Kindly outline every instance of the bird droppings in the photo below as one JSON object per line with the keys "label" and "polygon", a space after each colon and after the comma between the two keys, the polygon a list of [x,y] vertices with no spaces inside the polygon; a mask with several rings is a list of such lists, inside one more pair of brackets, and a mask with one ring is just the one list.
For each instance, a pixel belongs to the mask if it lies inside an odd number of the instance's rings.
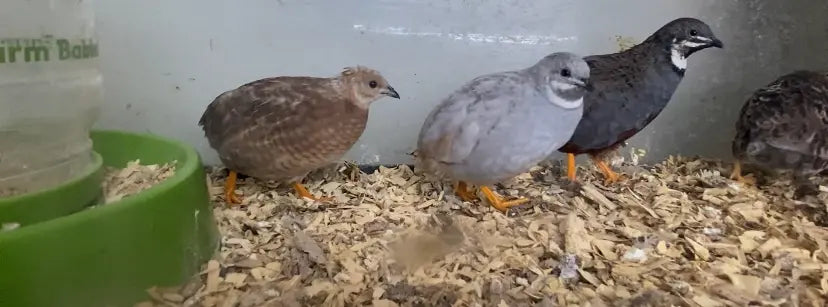
{"label": "bird droppings", "polygon": [[104,205],[120,200],[131,195],[137,194],[154,186],[173,175],[175,171],[175,161],[169,163],[144,165],[140,163],[140,160],[134,160],[127,163],[124,168],[117,168],[109,166],[105,167],[102,187],[104,195]]}
{"label": "bird droppings", "polygon": [[452,194],[451,184],[430,182],[407,166],[382,167],[370,174],[355,172],[353,167],[339,167],[310,174],[307,185],[336,199],[333,204],[296,199],[288,188],[273,188],[249,178],[240,181],[239,188],[246,196],[241,206],[227,208],[222,197],[225,170],[212,169],[209,181],[215,213],[223,235],[221,251],[192,281],[181,287],[149,289],[152,299],[137,306],[639,306],[825,306],[828,302],[828,235],[826,212],[828,179],[821,179],[822,191],[812,203],[793,200],[790,180],[781,179],[759,189],[736,184],[719,174],[729,174],[730,163],[672,157],[652,167],[640,166],[624,182],[605,188],[599,172],[582,170],[581,190],[564,189],[563,170],[557,165],[539,166],[497,189],[505,195],[523,194],[533,197],[532,206],[521,207],[516,217],[509,217],[485,204],[461,202]]}
{"label": "bird droppings", "polygon": [[0,226],[0,232],[11,231],[19,228],[20,226],[20,224],[16,222],[13,222],[9,223],[4,223],[1,225]]}
{"label": "bird droppings", "polygon": [[637,44],[638,39],[631,37],[616,35],[615,38],[618,47],[618,51],[620,52],[629,49]]}

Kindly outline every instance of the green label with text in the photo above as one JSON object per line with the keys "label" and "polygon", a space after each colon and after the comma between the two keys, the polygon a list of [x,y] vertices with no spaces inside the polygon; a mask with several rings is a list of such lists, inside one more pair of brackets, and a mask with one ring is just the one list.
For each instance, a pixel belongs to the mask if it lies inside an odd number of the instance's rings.
{"label": "green label with text", "polygon": [[0,64],[25,63],[59,61],[78,60],[98,57],[98,43],[92,39],[76,39],[56,38],[47,36],[42,38],[0,38]]}

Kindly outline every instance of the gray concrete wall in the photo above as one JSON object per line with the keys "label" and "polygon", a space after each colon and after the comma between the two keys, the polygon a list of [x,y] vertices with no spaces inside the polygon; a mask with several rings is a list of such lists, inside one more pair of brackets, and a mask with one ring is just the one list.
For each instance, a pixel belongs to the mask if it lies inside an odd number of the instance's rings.
{"label": "gray concrete wall", "polygon": [[644,161],[653,161],[671,154],[699,155],[728,158],[734,120],[743,101],[755,87],[768,83],[778,75],[799,68],[821,69],[826,67],[828,1],[719,0],[671,1],[630,0],[626,1],[386,0],[256,0],[234,1],[212,0],[109,0],[96,2],[106,102],[98,127],[151,132],[183,140],[196,146],[208,163],[218,163],[196,123],[204,108],[215,96],[242,83],[269,76],[286,75],[331,76],[345,66],[359,64],[379,69],[403,96],[402,100],[384,99],[373,105],[367,131],[346,158],[363,163],[408,163],[422,121],[431,108],[456,87],[480,74],[529,66],[548,53],[565,50],[586,55],[618,51],[619,40],[639,42],[663,24],[677,17],[696,17],[706,21],[724,41],[727,49],[706,50],[691,57],[686,77],[667,109],[645,130],[629,142],[632,147],[647,149]]}

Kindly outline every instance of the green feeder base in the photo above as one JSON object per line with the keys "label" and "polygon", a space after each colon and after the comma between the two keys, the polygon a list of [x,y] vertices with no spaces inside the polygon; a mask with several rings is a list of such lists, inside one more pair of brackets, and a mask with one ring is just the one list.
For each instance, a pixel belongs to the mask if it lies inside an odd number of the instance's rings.
{"label": "green feeder base", "polygon": [[143,165],[177,161],[175,174],[152,188],[113,203],[0,233],[0,306],[130,306],[139,301],[147,299],[146,288],[172,286],[186,282],[218,249],[220,236],[211,209],[204,172],[198,155],[193,148],[178,142],[150,135],[111,131],[93,131],[92,136],[95,151],[101,154],[105,166],[124,167],[128,161],[139,159]]}
{"label": "green feeder base", "polygon": [[93,152],[92,163],[81,175],[70,181],[55,187],[41,191],[0,199],[0,224],[19,224],[20,227],[72,214],[98,202],[101,198],[101,186],[103,161],[99,153]]}

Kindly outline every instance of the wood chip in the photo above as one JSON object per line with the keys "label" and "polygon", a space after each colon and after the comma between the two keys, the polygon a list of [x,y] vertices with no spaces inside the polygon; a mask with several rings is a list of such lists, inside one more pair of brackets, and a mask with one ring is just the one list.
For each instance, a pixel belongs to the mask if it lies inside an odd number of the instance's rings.
{"label": "wood chip", "polygon": [[248,275],[243,273],[229,273],[225,278],[225,282],[231,283],[232,284],[236,287],[240,287],[245,284],[244,283],[244,282]]}
{"label": "wood chip", "polygon": [[692,247],[695,254],[698,258],[700,260],[709,260],[710,256],[710,253],[708,249],[693,239],[687,238],[687,242],[690,243],[691,247]]}
{"label": "wood chip", "polygon": [[758,295],[761,285],[761,280],[759,277],[746,275],[734,274],[728,274],[728,276],[735,287],[749,294],[754,295]]}
{"label": "wood chip", "polygon": [[372,306],[375,307],[398,307],[399,305],[393,301],[385,299],[380,299],[378,300],[373,300],[372,302]]}
{"label": "wood chip", "polygon": [[206,288],[206,292],[213,292],[217,290],[218,286],[221,281],[219,276],[220,272],[220,263],[215,260],[210,260],[207,265],[207,270],[206,268],[207,275]]}
{"label": "wood chip", "polygon": [[303,231],[297,231],[294,237],[294,241],[298,248],[307,253],[310,259],[315,262],[319,264],[323,264],[327,262],[324,252],[315,240],[314,240]]}
{"label": "wood chip", "polygon": [[594,201],[600,205],[610,210],[614,210],[618,207],[614,203],[607,198],[592,185],[590,184],[585,184],[581,187],[582,189],[582,194],[586,197]]}
{"label": "wood chip", "polygon": [[111,167],[105,167],[102,187],[104,194],[104,204],[112,203],[150,188],[170,177],[174,174],[176,162],[175,161],[161,165],[154,164],[150,165],[144,165],[140,164],[140,160],[135,160],[127,163],[127,165],[122,169]]}
{"label": "wood chip", "polygon": [[566,218],[561,227],[562,227],[561,231],[564,233],[565,251],[576,255],[580,257],[589,257],[589,253],[591,249],[590,243],[591,241],[586,229],[584,221],[574,213],[570,213]]}
{"label": "wood chip", "polygon": [[693,302],[694,302],[700,306],[705,307],[713,307],[726,306],[722,303],[717,301],[706,295],[697,295],[692,298]]}
{"label": "wood chip", "polygon": [[[618,168],[628,179],[605,187],[602,175],[590,166],[578,172],[583,189],[571,192],[558,164],[544,163],[498,188],[502,195],[530,197],[532,205],[509,210],[516,216],[506,216],[484,202],[460,202],[453,194],[450,182],[439,181],[405,166],[381,167],[371,173],[355,172],[353,166],[338,165],[311,174],[304,182],[312,193],[329,195],[335,200],[328,204],[297,199],[289,186],[278,186],[251,178],[239,178],[236,189],[245,202],[240,206],[227,207],[222,196],[226,170],[210,167],[208,185],[223,239],[222,250],[191,283],[173,288],[152,288],[152,299],[140,306],[407,306],[428,305],[451,306],[710,306],[746,306],[755,301],[770,306],[828,306],[828,220],[826,207],[794,200],[789,178],[766,178],[767,184],[747,189],[722,176],[729,173],[730,163],[672,156],[653,166],[623,164]],[[828,203],[828,190],[816,196],[823,204]],[[828,186],[828,179],[822,178],[820,186]]]}

